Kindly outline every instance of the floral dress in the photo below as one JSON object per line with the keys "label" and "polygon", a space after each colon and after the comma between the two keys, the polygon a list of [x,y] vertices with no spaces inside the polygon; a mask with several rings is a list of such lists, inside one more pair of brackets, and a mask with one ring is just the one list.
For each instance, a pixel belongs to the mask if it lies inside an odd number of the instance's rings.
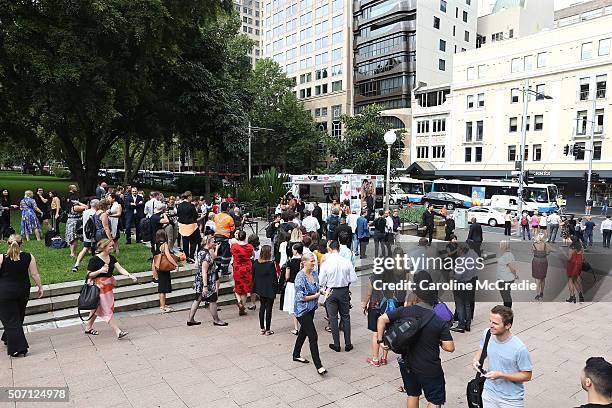
{"label": "floral dress", "polygon": [[22,212],[21,231],[21,235],[28,235],[32,234],[36,230],[41,230],[40,223],[36,215],[36,209],[38,208],[34,199],[32,198],[26,197],[21,200],[20,204],[20,208]]}
{"label": "floral dress", "polygon": [[194,290],[196,293],[196,297],[203,293],[204,285],[202,273],[202,266],[203,262],[208,262],[209,265],[207,274],[208,278],[207,284],[208,290],[208,298],[209,298],[216,294],[216,281],[219,279],[217,270],[217,266],[210,252],[206,249],[201,249],[196,255],[195,263],[197,267],[194,282]]}

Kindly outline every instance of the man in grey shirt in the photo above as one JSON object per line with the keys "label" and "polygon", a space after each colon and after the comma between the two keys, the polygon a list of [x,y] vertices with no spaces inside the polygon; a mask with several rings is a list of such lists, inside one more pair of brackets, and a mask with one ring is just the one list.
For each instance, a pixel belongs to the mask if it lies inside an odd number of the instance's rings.
{"label": "man in grey shirt", "polygon": [[560,221],[560,218],[558,214],[558,211],[554,211],[554,213],[553,213],[547,217],[547,220],[548,228],[550,231],[548,241],[549,242],[555,243],[556,238],[558,233]]}

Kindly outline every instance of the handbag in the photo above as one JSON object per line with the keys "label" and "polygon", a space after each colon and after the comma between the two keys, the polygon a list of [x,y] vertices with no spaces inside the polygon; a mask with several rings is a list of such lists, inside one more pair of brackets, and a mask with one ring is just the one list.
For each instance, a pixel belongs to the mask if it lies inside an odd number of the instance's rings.
{"label": "handbag", "polygon": [[[466,393],[468,405],[469,408],[483,408],[482,393],[484,388],[484,384],[486,379],[481,372],[477,372],[475,378],[470,381],[467,386]],[[479,366],[482,368],[483,363],[487,356],[487,348],[491,335],[490,329],[489,331],[488,329],[485,339],[482,352],[479,361]]]}
{"label": "handbag", "polygon": [[99,302],[99,296],[100,292],[98,287],[92,282],[91,284],[87,282],[88,278],[88,273],[85,279],[85,283],[81,289],[77,303],[78,312],[79,318],[83,321],[87,321],[82,318],[80,311],[82,310],[93,310],[97,309]]}
{"label": "handbag", "polygon": [[171,254],[172,259],[169,259],[167,255],[168,250],[166,246],[166,249],[159,254],[155,255],[154,260],[154,264],[158,272],[169,272],[175,270],[178,266],[177,262],[178,258],[175,255]]}

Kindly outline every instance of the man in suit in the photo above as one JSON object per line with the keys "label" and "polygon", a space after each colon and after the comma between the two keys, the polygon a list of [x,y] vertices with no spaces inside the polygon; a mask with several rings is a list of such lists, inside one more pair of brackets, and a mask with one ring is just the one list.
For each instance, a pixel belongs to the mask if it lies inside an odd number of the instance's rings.
{"label": "man in suit", "polygon": [[143,196],[139,195],[136,187],[132,187],[130,194],[126,195],[125,200],[126,211],[125,218],[126,226],[125,224],[126,240],[126,244],[131,244],[131,227],[134,226],[136,230],[136,243],[142,243],[140,227],[139,225],[142,218],[144,218],[144,205],[145,205]]}
{"label": "man in suit", "polygon": [[468,233],[467,242],[472,249],[481,257],[481,245],[483,241],[483,233],[481,225],[476,222],[476,218],[472,218]]}
{"label": "man in suit", "polygon": [[437,215],[446,219],[446,217],[442,214],[435,212],[433,205],[429,205],[428,209],[423,213],[422,220],[423,224],[426,228],[426,233],[428,237],[429,245],[431,245],[432,241],[433,234],[434,228],[434,220],[436,215]]}
{"label": "man in suit", "polygon": [[314,202],[314,207],[312,211],[312,216],[317,219],[317,220],[319,224],[319,229],[318,231],[320,236],[322,236],[323,228],[324,227],[322,215],[322,209],[318,204],[318,202]]}

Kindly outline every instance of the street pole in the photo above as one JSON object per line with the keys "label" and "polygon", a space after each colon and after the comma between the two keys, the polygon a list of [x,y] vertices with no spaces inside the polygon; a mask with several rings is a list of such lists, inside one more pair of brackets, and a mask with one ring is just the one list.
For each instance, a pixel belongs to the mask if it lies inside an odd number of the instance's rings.
{"label": "street pole", "polygon": [[589,154],[588,175],[587,179],[586,204],[590,202],[591,198],[591,187],[592,173],[592,169],[594,150],[594,138],[596,122],[596,92],[595,89],[593,93],[592,106],[592,115],[591,126],[590,139]]}
{"label": "street pole", "polygon": [[521,134],[520,155],[520,174],[519,178],[518,201],[518,212],[517,216],[520,218],[522,216],[523,208],[523,191],[525,159],[525,150],[526,138],[527,126],[528,104],[528,100],[529,80],[525,78],[523,89],[523,113]]}
{"label": "street pole", "polygon": [[391,152],[391,144],[388,144],[387,164],[386,171],[386,189],[385,206],[385,210],[389,210],[390,190],[390,174]]}
{"label": "street pole", "polygon": [[249,120],[248,129],[248,179],[250,182],[252,175],[252,165],[251,152],[252,154],[251,148],[252,130],[251,123]]}

